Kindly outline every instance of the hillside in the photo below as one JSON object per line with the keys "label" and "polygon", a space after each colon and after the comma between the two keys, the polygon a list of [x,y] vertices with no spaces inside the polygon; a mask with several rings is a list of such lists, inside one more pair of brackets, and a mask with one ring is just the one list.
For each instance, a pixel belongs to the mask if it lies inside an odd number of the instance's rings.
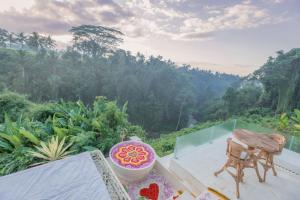
{"label": "hillside", "polygon": [[57,101],[61,99],[72,101],[82,100],[85,104],[91,104],[93,100],[96,96],[106,96],[108,99],[117,101],[118,105],[122,105],[128,102],[128,106],[129,120],[133,123],[143,126],[146,130],[154,136],[163,131],[168,131],[177,130],[188,125],[190,118],[201,119],[197,113],[213,99],[218,99],[224,94],[227,88],[235,82],[241,79],[236,76],[194,69],[192,69],[188,66],[176,66],[173,62],[165,60],[161,57],[153,57],[145,58],[142,54],[133,55],[129,52],[120,49],[108,57],[94,57],[84,56],[75,50],[67,49],[63,51],[30,51],[6,49],[1,48],[0,53],[0,91],[8,90],[27,95],[30,100],[38,103],[52,101]]}

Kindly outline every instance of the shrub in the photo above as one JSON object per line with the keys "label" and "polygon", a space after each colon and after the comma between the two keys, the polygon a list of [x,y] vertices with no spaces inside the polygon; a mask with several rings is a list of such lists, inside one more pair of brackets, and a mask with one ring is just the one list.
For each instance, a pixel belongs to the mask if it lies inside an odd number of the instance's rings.
{"label": "shrub", "polygon": [[265,116],[272,115],[273,113],[273,111],[271,109],[267,108],[251,108],[247,110],[247,111],[243,114],[247,116],[254,115],[258,115]]}
{"label": "shrub", "polygon": [[35,146],[36,150],[35,151],[31,151],[29,152],[33,157],[44,160],[38,164],[40,164],[65,158],[67,156],[71,153],[71,151],[67,151],[70,147],[73,144],[71,143],[70,143],[66,145],[65,141],[66,137],[64,137],[60,140],[57,136],[53,136],[49,142],[48,143],[42,142],[41,141],[40,146]]}
{"label": "shrub", "polygon": [[32,103],[28,101],[24,95],[20,95],[15,93],[9,92],[5,92],[0,94],[0,123],[3,123],[4,121],[4,116],[6,112],[14,122],[15,121],[19,118],[22,113],[27,112],[32,104]]}
{"label": "shrub", "polygon": [[0,154],[0,176],[5,175],[18,171],[23,170],[27,168],[34,162],[34,158],[30,155],[29,155],[28,151],[32,148],[22,147],[17,149],[10,153],[6,153]]}
{"label": "shrub", "polygon": [[[61,101],[56,103],[40,104],[34,104],[28,101],[23,97],[22,101],[25,102],[23,106],[9,101],[13,101],[12,96],[20,99],[21,96],[10,93],[8,102],[12,104],[9,111],[20,111],[10,113],[16,117],[18,113],[25,112],[23,117],[19,117],[18,120],[10,119],[9,114],[5,114],[5,123],[0,124],[0,152],[1,156],[0,163],[0,175],[5,175],[25,168],[41,160],[35,159],[32,156],[43,157],[36,153],[32,155],[27,151],[32,151],[33,147],[43,143],[44,148],[46,143],[54,143],[52,138],[56,138],[60,140],[64,137],[67,144],[72,144],[70,149],[73,154],[96,149],[100,149],[105,155],[114,144],[120,141],[121,135],[124,134],[127,136],[136,135],[144,139],[144,131],[141,127],[132,125],[127,121],[126,104],[121,110],[114,101],[109,101],[104,97],[97,97],[91,107],[85,106],[81,101],[75,102],[67,102]],[[16,109],[12,106],[18,106]]]}
{"label": "shrub", "polygon": [[52,118],[55,113],[54,106],[55,108],[55,104],[53,103],[47,103],[43,104],[35,104],[32,106],[31,106],[29,111],[27,112],[29,113],[25,113],[27,117],[35,121],[45,122],[49,117]]}

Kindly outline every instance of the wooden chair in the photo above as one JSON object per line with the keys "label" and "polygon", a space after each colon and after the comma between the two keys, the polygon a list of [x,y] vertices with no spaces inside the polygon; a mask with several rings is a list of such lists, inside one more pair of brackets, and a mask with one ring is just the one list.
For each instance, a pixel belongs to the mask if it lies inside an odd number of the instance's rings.
{"label": "wooden chair", "polygon": [[[272,139],[278,144],[278,150],[274,152],[269,152],[262,150],[261,150],[257,156],[258,159],[260,164],[262,165],[264,169],[264,174],[263,179],[264,183],[266,181],[266,177],[267,171],[271,168],[274,176],[277,176],[277,174],[275,170],[274,161],[273,162],[274,155],[280,155],[283,149],[286,142],[286,138],[283,136],[279,134],[273,134],[269,136]],[[262,162],[263,161],[265,162]]]}
{"label": "wooden chair", "polygon": [[[240,144],[234,143],[231,138],[227,139],[227,148],[226,152],[227,156],[227,161],[223,167],[218,171],[213,174],[216,176],[225,170],[235,179],[236,185],[236,195],[238,199],[240,197],[239,188],[239,183],[244,181],[243,180],[244,172],[242,171],[246,168],[254,168],[256,172],[258,178],[260,182],[262,182],[261,177],[260,177],[257,165],[257,159],[254,153],[255,152],[244,147]],[[235,174],[227,169],[230,167],[235,168],[236,172]]]}

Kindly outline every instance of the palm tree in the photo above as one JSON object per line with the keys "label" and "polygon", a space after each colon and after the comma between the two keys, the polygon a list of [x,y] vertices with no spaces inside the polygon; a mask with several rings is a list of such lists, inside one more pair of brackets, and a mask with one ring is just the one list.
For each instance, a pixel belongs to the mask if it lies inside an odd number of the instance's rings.
{"label": "palm tree", "polygon": [[53,49],[56,45],[56,44],[55,40],[52,39],[50,35],[49,35],[46,40],[47,47],[50,49]]}
{"label": "palm tree", "polygon": [[20,44],[21,46],[21,48],[22,50],[26,41],[26,35],[22,32],[18,34],[17,35],[17,40]]}
{"label": "palm tree", "polygon": [[6,44],[8,40],[8,36],[9,34],[7,30],[0,28],[0,47],[6,47]]}
{"label": "palm tree", "polygon": [[9,33],[8,37],[9,47],[10,48],[11,48],[13,43],[15,43],[16,39],[14,33]]}
{"label": "palm tree", "polygon": [[39,49],[40,45],[40,36],[37,32],[33,32],[28,38],[26,42],[29,48],[30,48],[36,51]]}

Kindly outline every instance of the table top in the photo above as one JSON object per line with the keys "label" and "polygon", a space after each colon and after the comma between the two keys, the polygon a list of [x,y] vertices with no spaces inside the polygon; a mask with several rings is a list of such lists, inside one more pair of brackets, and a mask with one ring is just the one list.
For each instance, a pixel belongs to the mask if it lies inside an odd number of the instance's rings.
{"label": "table top", "polygon": [[261,149],[271,153],[279,150],[279,146],[277,142],[271,139],[268,135],[259,133],[257,133],[244,129],[235,129],[233,132],[233,136],[240,141],[245,144],[249,147]]}

